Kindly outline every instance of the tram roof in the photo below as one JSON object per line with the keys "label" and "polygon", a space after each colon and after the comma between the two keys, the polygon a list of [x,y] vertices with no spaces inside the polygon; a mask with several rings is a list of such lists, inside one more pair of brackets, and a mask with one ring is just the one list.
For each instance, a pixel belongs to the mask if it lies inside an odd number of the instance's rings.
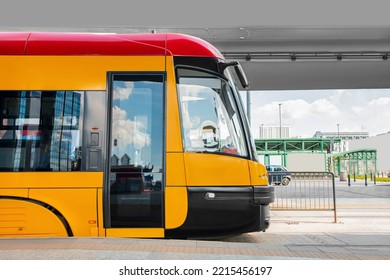
{"label": "tram roof", "polygon": [[204,57],[223,58],[223,55],[212,45],[202,39],[188,35],[171,33],[151,34],[141,34],[87,33],[40,32],[0,32],[0,55],[135,55],[148,55],[187,56]]}

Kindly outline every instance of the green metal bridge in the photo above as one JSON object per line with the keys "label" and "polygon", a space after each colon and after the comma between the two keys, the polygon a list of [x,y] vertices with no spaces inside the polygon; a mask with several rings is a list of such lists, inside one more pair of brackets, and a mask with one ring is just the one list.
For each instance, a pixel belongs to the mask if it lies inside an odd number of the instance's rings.
{"label": "green metal bridge", "polygon": [[312,153],[323,154],[326,159],[326,171],[333,171],[337,177],[342,172],[347,172],[348,174],[363,175],[372,173],[376,173],[376,167],[377,153],[376,149],[363,149],[355,150],[339,153],[335,152],[335,147],[340,146],[341,139],[313,138],[278,138],[270,139],[255,139],[255,145],[258,155],[264,157],[264,164],[266,165],[270,164],[270,157],[275,156],[281,157],[281,164],[286,167],[287,155],[293,153]]}

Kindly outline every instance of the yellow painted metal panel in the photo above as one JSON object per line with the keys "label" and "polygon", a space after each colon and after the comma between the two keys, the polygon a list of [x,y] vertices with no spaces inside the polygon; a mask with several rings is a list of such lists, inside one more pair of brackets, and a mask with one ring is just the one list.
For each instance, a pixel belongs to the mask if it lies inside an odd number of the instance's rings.
{"label": "yellow painted metal panel", "polygon": [[68,236],[64,226],[60,220],[49,210],[37,204],[26,201],[9,199],[0,199],[0,237],[26,237],[51,236],[64,237]]}
{"label": "yellow painted metal panel", "polygon": [[183,154],[181,153],[167,153],[166,156],[166,185],[169,186],[185,186],[186,184],[185,174],[184,161]]}
{"label": "yellow painted metal panel", "polygon": [[0,88],[3,90],[106,90],[106,79],[108,71],[165,71],[165,56],[0,56]]}
{"label": "yellow painted metal panel", "polygon": [[184,155],[185,163],[187,186],[250,186],[250,180],[248,164],[248,160],[230,156],[213,154],[191,153],[185,153]]}
{"label": "yellow painted metal panel", "polygon": [[184,187],[166,187],[165,190],[165,228],[170,229],[176,228],[180,226],[185,222],[187,215],[188,211],[188,207],[187,188],[183,186]]}
{"label": "yellow painted metal panel", "polygon": [[74,187],[81,188],[101,188],[103,183],[103,172],[4,172],[1,173],[0,188],[50,188],[64,188],[68,187],[70,188]]}
{"label": "yellow painted metal panel", "polygon": [[92,231],[91,230],[97,228],[98,217],[97,216],[97,189],[83,189],[30,189],[30,199],[35,199],[43,202],[57,209],[65,218],[68,222],[73,232],[74,236],[90,236]]}
{"label": "yellow painted metal panel", "polygon": [[11,196],[27,198],[28,196],[28,189],[4,189],[0,188],[0,196]]}
{"label": "yellow painted metal panel", "polygon": [[94,237],[98,237],[99,235],[99,229],[96,227],[90,228],[91,231],[90,236]]}
{"label": "yellow painted metal panel", "polygon": [[102,189],[98,189],[97,192],[97,205],[98,225],[97,223],[98,227],[99,231],[98,230],[99,236],[105,236],[105,230],[103,220],[103,191]]}
{"label": "yellow painted metal panel", "polygon": [[268,184],[268,174],[265,166],[259,163],[251,161],[248,161],[252,185],[257,186],[267,186]]}
{"label": "yellow painted metal panel", "polygon": [[183,148],[181,130],[178,102],[177,89],[175,75],[173,60],[173,57],[166,57],[167,85],[167,113],[166,111],[167,118],[167,122],[166,129],[167,129],[166,150],[168,152],[182,152]]}
{"label": "yellow painted metal panel", "polygon": [[167,187],[165,189],[165,218],[166,228],[174,228],[178,227],[183,224],[186,218],[188,209],[188,204],[185,174],[184,162],[183,153],[166,153],[166,183]]}
{"label": "yellow painted metal panel", "polygon": [[106,229],[106,236],[109,237],[130,237],[143,238],[141,237],[148,238],[164,238],[164,229],[162,228],[108,228],[110,229]]}

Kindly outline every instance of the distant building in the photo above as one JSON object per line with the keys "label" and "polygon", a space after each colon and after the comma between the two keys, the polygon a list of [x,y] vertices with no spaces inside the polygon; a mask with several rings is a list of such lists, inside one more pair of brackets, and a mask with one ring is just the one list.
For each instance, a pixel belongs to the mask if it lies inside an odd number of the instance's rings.
{"label": "distant building", "polygon": [[386,133],[364,139],[355,140],[349,141],[349,147],[352,149],[371,148],[375,148],[377,151],[377,166],[376,168],[380,176],[386,176],[390,171],[390,144],[389,146],[390,140],[390,132]]}
{"label": "distant building", "polygon": [[367,132],[324,132],[318,131],[314,134],[313,138],[322,139],[320,138],[331,139],[339,139],[342,141],[338,143],[331,146],[333,147],[332,152],[345,152],[350,150],[349,143],[349,141],[356,140],[361,140],[369,138],[369,133]]}
{"label": "distant building", "polygon": [[324,132],[318,131],[314,134],[313,138],[320,138],[333,139],[337,138],[345,141],[348,140],[359,140],[369,138],[369,133],[367,132]]}
{"label": "distant building", "polygon": [[264,138],[268,139],[275,138],[290,138],[290,133],[291,127],[289,126],[283,126],[265,125],[261,125],[260,128],[259,138]]}

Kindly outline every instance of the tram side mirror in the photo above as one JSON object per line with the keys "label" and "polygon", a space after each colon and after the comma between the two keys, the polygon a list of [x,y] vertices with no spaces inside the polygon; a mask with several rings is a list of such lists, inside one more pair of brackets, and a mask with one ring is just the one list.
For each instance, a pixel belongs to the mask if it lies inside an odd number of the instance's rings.
{"label": "tram side mirror", "polygon": [[238,64],[234,66],[234,68],[238,77],[243,88],[249,88],[249,82],[242,67],[239,62],[236,63]]}
{"label": "tram side mirror", "polygon": [[229,67],[233,66],[235,70],[237,76],[240,82],[242,87],[245,89],[249,88],[249,82],[243,69],[241,65],[238,61],[232,61],[230,62],[225,62],[221,63],[222,71],[226,68]]}

